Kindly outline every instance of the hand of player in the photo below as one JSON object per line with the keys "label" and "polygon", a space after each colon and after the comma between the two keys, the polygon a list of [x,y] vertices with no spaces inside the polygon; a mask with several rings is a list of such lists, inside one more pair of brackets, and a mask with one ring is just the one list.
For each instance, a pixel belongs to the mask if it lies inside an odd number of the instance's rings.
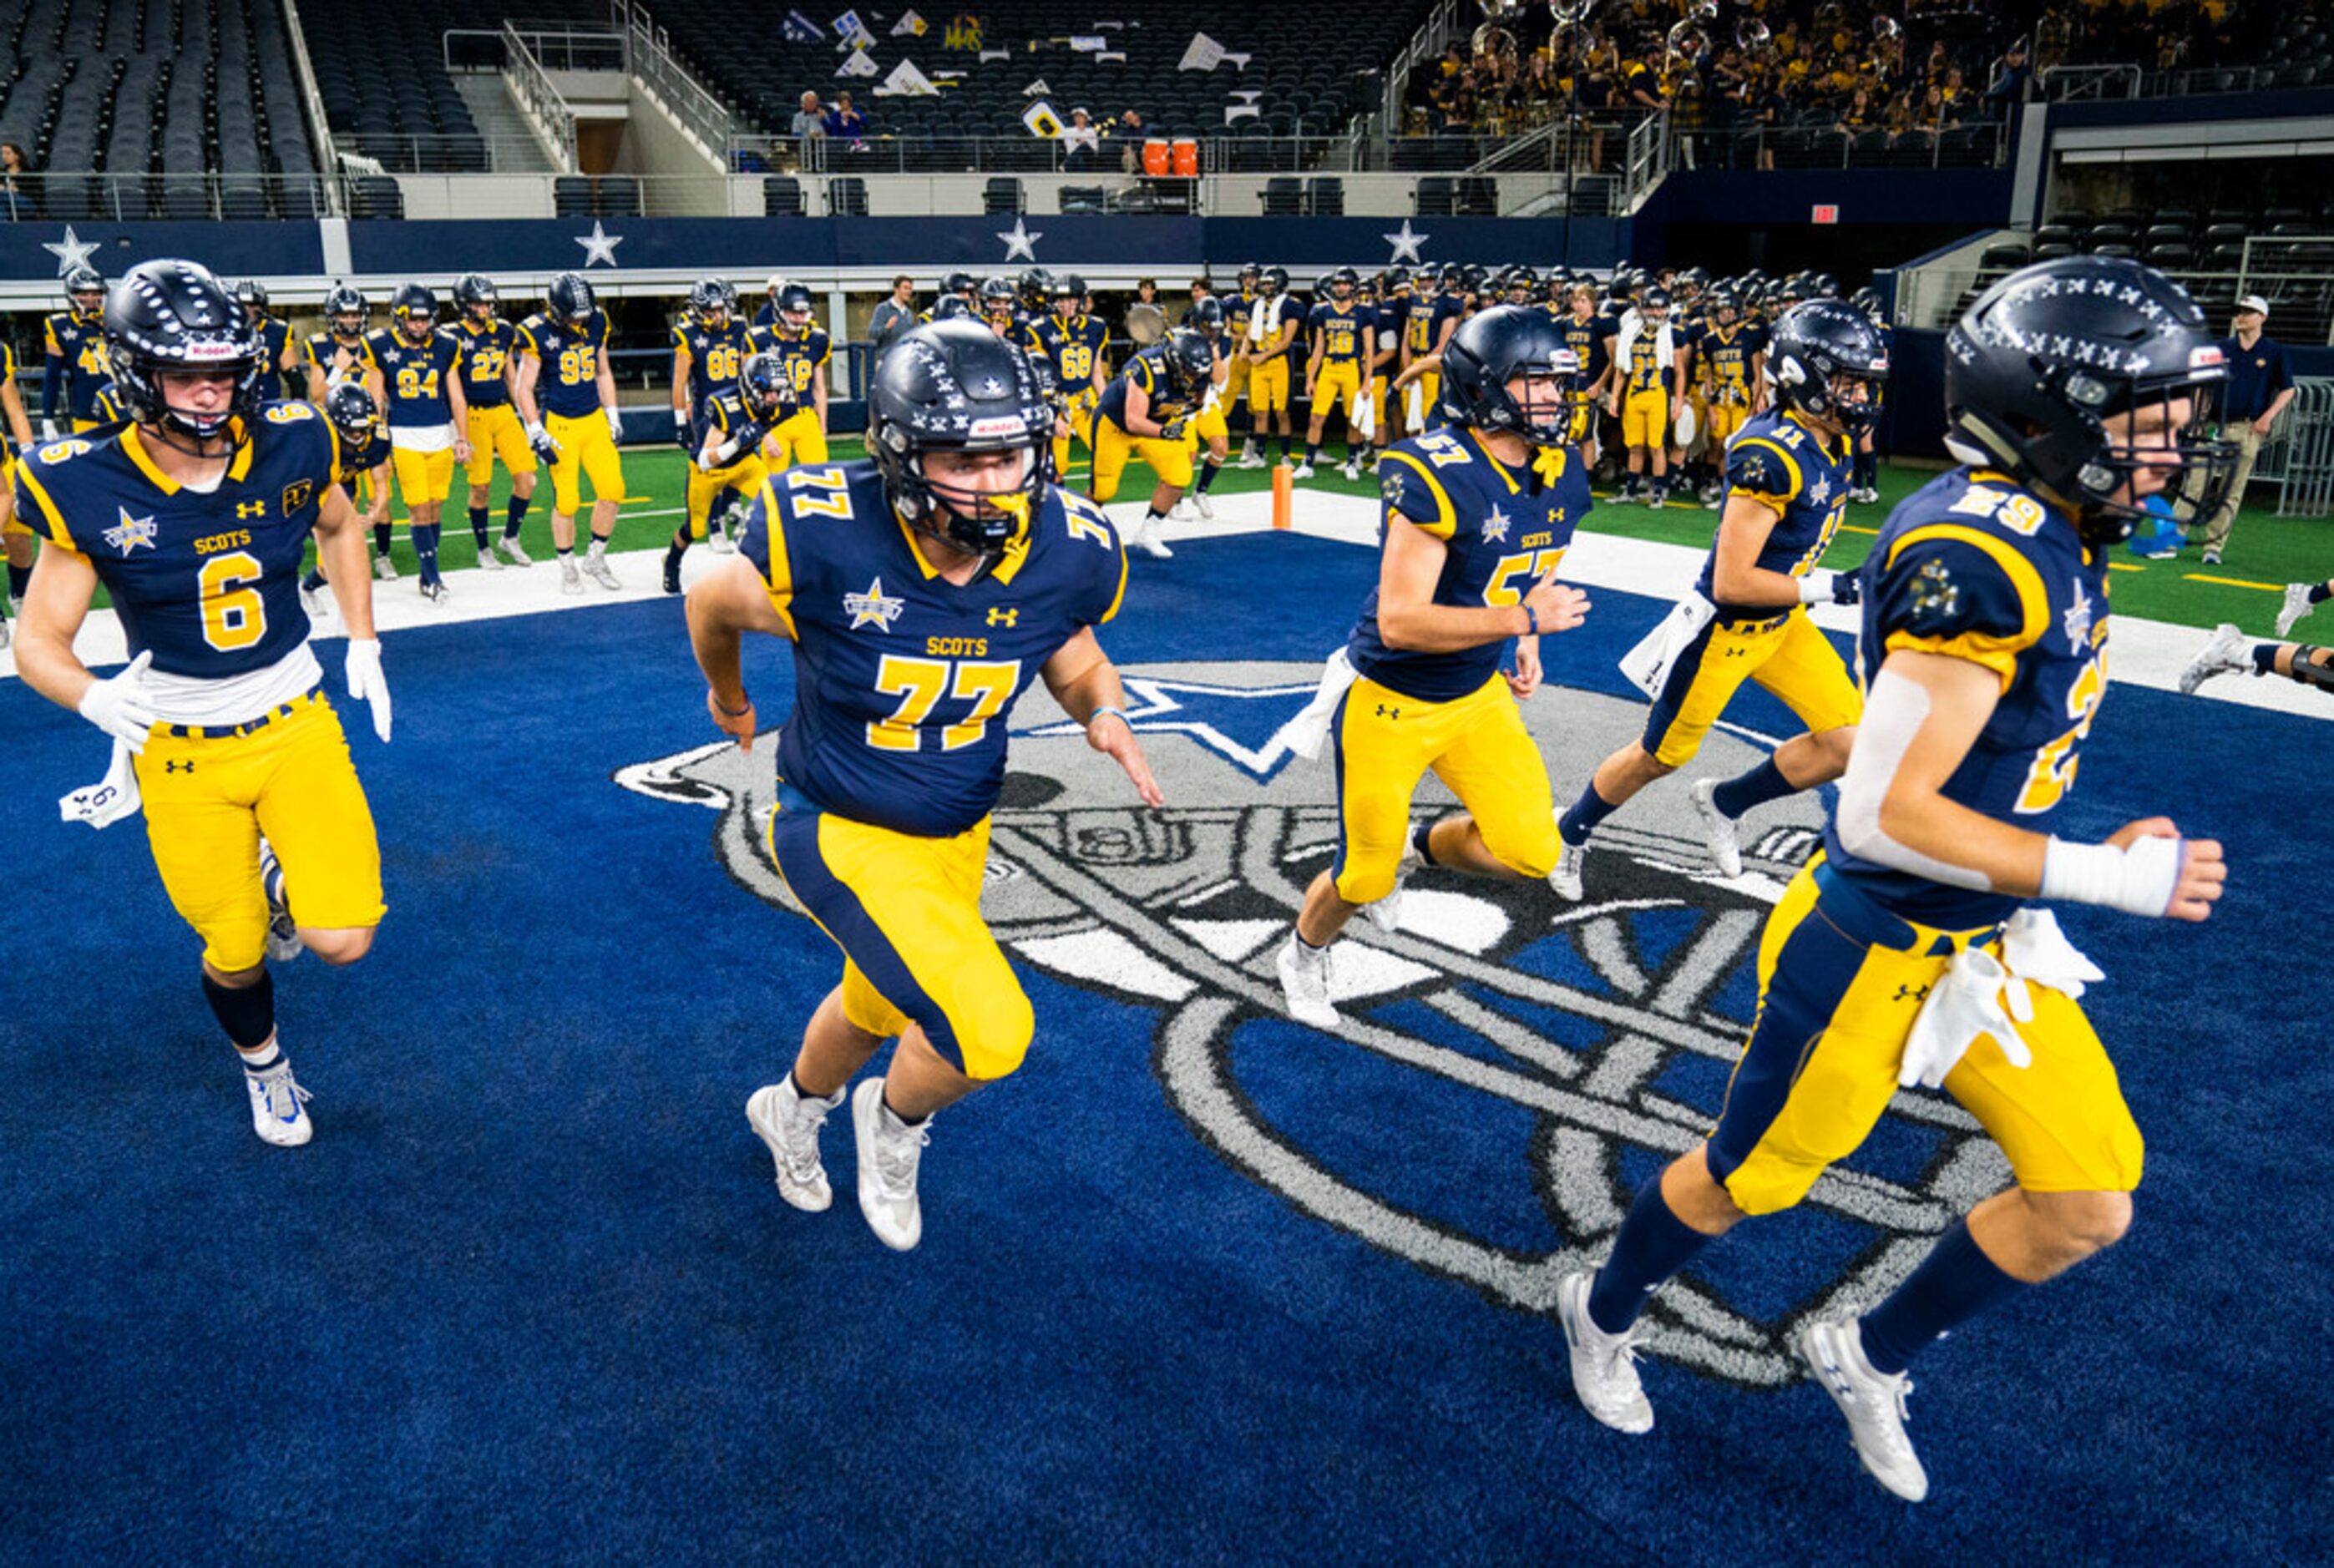
{"label": "hand of player", "polygon": [[1098,715],[1087,724],[1086,734],[1090,746],[1114,759],[1126,774],[1141,800],[1155,809],[1164,804],[1162,794],[1151,771],[1130,726],[1123,717],[1114,713]]}
{"label": "hand of player", "polygon": [[677,409],[674,415],[674,437],[676,444],[684,454],[694,459],[699,450],[699,443],[695,440],[690,420]]}
{"label": "hand of player", "polygon": [[1177,441],[1182,438],[1188,421],[1186,417],[1177,417],[1168,420],[1162,426],[1161,438],[1167,441]]}
{"label": "hand of player", "polygon": [[750,753],[756,732],[756,714],[749,697],[745,701],[742,713],[725,708],[712,688],[708,687],[707,707],[717,728],[738,741],[741,752]]}
{"label": "hand of player", "polygon": [[61,433],[57,422],[53,418],[43,418],[41,427],[43,443],[53,443],[59,439]]}
{"label": "hand of player", "polygon": [[612,441],[621,445],[623,438],[623,426],[620,412],[615,407],[611,406],[603,409]]}
{"label": "hand of player", "polygon": [[141,754],[156,717],[144,685],[145,675],[153,659],[150,649],[140,652],[122,671],[111,678],[93,680],[77,704],[77,711],[97,727],[129,746],[132,752]]}
{"label": "hand of player", "polygon": [[2179,832],[2170,819],[2159,816],[2128,822],[2106,841],[2109,845],[2127,850],[2142,838],[2179,838],[2183,860],[2171,900],[2164,911],[2165,916],[2199,923],[2210,916],[2213,903],[2222,897],[2228,874],[2223,847],[2217,841],[2180,839]]}
{"label": "hand of player", "polygon": [[466,438],[457,437],[453,443],[452,453],[454,459],[457,463],[468,463],[472,456],[472,446]]}
{"label": "hand of player", "polygon": [[1541,683],[1543,670],[1537,638],[1527,637],[1518,640],[1515,671],[1506,674],[1507,682],[1513,696],[1519,701],[1529,697]]}
{"label": "hand of player", "polygon": [[560,451],[557,444],[540,422],[526,425],[524,433],[531,449],[541,462],[547,466],[555,466],[559,462]]}
{"label": "hand of player", "polygon": [[769,427],[758,421],[747,423],[735,437],[735,450],[741,457],[757,452],[769,433]]}
{"label": "hand of player", "polygon": [[346,681],[351,699],[368,702],[376,736],[385,745],[391,739],[392,705],[381,662],[381,646],[378,640],[352,640],[348,643],[345,668]]}
{"label": "hand of player", "polygon": [[1855,571],[1841,571],[1833,572],[1831,602],[1839,606],[1854,606],[1860,601],[1860,578]]}
{"label": "hand of player", "polygon": [[1552,574],[1536,582],[1521,602],[1536,614],[1540,634],[1574,630],[1582,623],[1590,608],[1590,601],[1584,591],[1557,582]]}

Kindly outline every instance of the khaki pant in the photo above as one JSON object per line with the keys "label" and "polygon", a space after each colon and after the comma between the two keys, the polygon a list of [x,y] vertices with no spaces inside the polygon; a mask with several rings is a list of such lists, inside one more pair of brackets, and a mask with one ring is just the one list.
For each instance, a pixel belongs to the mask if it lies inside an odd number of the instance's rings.
{"label": "khaki pant", "polygon": [[2251,420],[2235,425],[2221,427],[2220,438],[2236,440],[2238,456],[2234,475],[2223,501],[2206,526],[2203,547],[2207,553],[2218,554],[2223,549],[2233,528],[2234,518],[2242,503],[2261,447],[2266,438],[2256,431]]}

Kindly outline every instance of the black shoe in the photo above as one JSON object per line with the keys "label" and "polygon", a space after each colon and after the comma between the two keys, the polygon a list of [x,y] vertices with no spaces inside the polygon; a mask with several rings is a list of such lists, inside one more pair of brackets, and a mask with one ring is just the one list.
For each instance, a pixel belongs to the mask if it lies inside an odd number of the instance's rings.
{"label": "black shoe", "polygon": [[662,583],[664,592],[669,594],[679,595],[682,591],[680,581],[680,557],[669,553],[664,561]]}

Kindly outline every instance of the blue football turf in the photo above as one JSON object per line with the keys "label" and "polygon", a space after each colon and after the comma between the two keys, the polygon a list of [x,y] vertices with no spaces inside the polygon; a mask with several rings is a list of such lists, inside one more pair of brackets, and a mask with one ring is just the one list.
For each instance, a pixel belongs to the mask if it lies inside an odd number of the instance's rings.
{"label": "blue football turf", "polygon": [[[2229,842],[2232,891],[2206,927],[2170,928],[2077,909],[2064,924],[2112,976],[2087,1000],[2148,1140],[2147,1178],[2125,1245],[1956,1334],[1917,1365],[1913,1428],[1935,1489],[1909,1509],[1862,1477],[1831,1405],[1804,1383],[1761,1389],[1650,1361],[1657,1430],[1632,1440],[1595,1427],[1571,1401],[1555,1321],[1385,1250],[1255,1178],[1163,1092],[1180,1007],[1138,1003],[1018,960],[1040,1022],[1028,1065],[934,1124],[920,1251],[887,1253],[855,1213],[847,1117],[826,1130],[836,1207],[815,1217],[782,1207],[742,1104],[781,1071],[839,964],[818,931],[740,887],[713,849],[717,813],[617,788],[612,774],[711,740],[677,605],[667,601],[404,632],[387,643],[400,718],[391,747],[349,726],[381,832],[390,910],[372,957],[339,973],[304,958],[277,979],[284,1041],[315,1097],[316,1142],[294,1153],[260,1145],[137,822],[97,833],[60,825],[49,803],[102,765],[102,741],[14,681],[0,685],[0,776],[13,815],[5,1142],[0,1555],[14,1562],[1488,1561],[1728,1563],[2323,1561],[2329,1516],[2327,1033],[2320,1013],[2320,730],[2305,720],[2118,687],[2087,747],[2069,832],[2093,836],[2158,809]],[[1557,1130],[1525,1108],[1248,1009],[1213,1059],[1234,1095],[1290,1150],[1442,1236],[1525,1263],[1571,1243],[1547,1189]],[[1136,575],[1106,644],[1122,663],[1316,659],[1339,639],[1374,569],[1367,552],[1271,535],[1193,544]],[[1751,1226],[1706,1254],[1687,1282],[1764,1325],[1787,1319],[1881,1241],[1871,1227],[1814,1207]],[[1555,680],[1618,697],[1617,658],[1661,606],[1603,592],[1589,627],[1550,645]],[[1364,1008],[1370,1024],[1496,1069],[1507,1053],[1413,996]],[[1905,1185],[1931,1168],[1944,1134],[1892,1118],[1853,1168]],[[1565,1053],[1596,1044],[1579,1017],[1471,985],[1465,997]],[[1723,1092],[1724,1063],[1675,1053],[1648,1086],[1703,1111]],[[1637,964],[1668,965],[1699,919],[1653,909],[1625,926]],[[1587,994],[1604,983],[1561,939],[1541,938],[1515,967]],[[784,651],[756,648],[748,684],[771,718],[792,689]],[[1701,1004],[1715,1022],[1748,1015],[1750,950]],[[1659,1165],[1633,1145],[1613,1157],[1621,1188]],[[1754,695],[1735,717],[1778,730],[1781,710]],[[1308,800],[1327,800],[1326,767],[1297,763]],[[1562,796],[1595,758],[1552,758]]]}

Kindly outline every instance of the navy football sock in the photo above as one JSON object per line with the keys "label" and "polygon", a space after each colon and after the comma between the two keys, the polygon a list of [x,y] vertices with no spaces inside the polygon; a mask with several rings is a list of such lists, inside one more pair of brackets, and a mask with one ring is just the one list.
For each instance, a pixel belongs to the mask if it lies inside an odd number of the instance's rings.
{"label": "navy football sock", "polygon": [[7,568],[10,595],[21,600],[28,588],[33,568],[29,564],[21,566],[10,562]]}
{"label": "navy football sock", "polygon": [[1320,459],[1320,450],[1317,445],[1307,444],[1305,462],[1308,465],[1317,464]]}
{"label": "navy football sock", "polygon": [[390,553],[391,546],[391,524],[386,522],[374,525],[373,532],[377,553],[385,556]]}
{"label": "navy football sock", "polygon": [[312,568],[302,580],[302,589],[311,592],[317,591],[327,584],[320,567]]}
{"label": "navy football sock", "polygon": [[1918,1266],[1886,1300],[1862,1318],[1860,1332],[1865,1356],[1875,1371],[1886,1374],[1901,1373],[1918,1352],[1953,1327],[2023,1288],[2027,1284],[2002,1271],[1976,1243],[1963,1219],[1948,1231]]}
{"label": "navy football sock", "polygon": [[2255,673],[2259,675],[2271,675],[2275,673],[2275,656],[2281,645],[2271,642],[2263,642],[2255,645],[2252,652]]}
{"label": "navy football sock", "polygon": [[1674,1214],[1662,1197],[1658,1174],[1639,1191],[1617,1235],[1611,1253],[1596,1275],[1587,1302],[1588,1315],[1597,1327],[1609,1333],[1623,1332],[1637,1319],[1648,1294],[1680,1271],[1713,1238],[1692,1228]]}
{"label": "navy football sock", "polygon": [[1713,803],[1730,818],[1740,818],[1750,809],[1796,792],[1795,787],[1783,776],[1771,755],[1752,770],[1719,784],[1713,793]]}
{"label": "navy football sock", "polygon": [[505,538],[517,538],[530,503],[529,498],[513,495],[507,503]]}
{"label": "navy football sock", "polygon": [[[2323,582],[2310,587],[2308,601],[2313,606],[2324,602],[2330,598],[2334,598],[2334,588]],[[12,585],[18,569],[11,566]],[[25,569],[28,575],[30,569]]]}
{"label": "navy football sock", "polygon": [[1412,843],[1423,862],[1430,865],[1438,864],[1431,850],[1431,835],[1433,821],[1420,822],[1413,830]]}
{"label": "navy football sock", "polygon": [[266,1044],[275,1028],[272,977],[264,968],[256,985],[244,987],[229,987],[214,979],[207,970],[200,976],[206,1000],[232,1043],[241,1051],[254,1051]]}
{"label": "navy football sock", "polygon": [[1202,463],[1196,482],[1196,494],[1206,494],[1211,486],[1221,466],[1212,462]]}
{"label": "navy football sock", "polygon": [[423,582],[433,583],[439,581],[438,549],[442,529],[440,524],[420,524],[412,525],[411,534]]}
{"label": "navy football sock", "polygon": [[1279,455],[1283,462],[1287,462],[1292,454],[1292,437],[1285,435],[1278,438]]}
{"label": "navy football sock", "polygon": [[1592,778],[1573,806],[1569,808],[1559,821],[1560,834],[1566,843],[1577,847],[1585,844],[1595,827],[1618,808],[1617,803],[1606,802],[1596,791]]}
{"label": "navy football sock", "polygon": [[490,513],[487,506],[472,506],[468,508],[469,519],[477,546],[482,555],[489,549]]}

